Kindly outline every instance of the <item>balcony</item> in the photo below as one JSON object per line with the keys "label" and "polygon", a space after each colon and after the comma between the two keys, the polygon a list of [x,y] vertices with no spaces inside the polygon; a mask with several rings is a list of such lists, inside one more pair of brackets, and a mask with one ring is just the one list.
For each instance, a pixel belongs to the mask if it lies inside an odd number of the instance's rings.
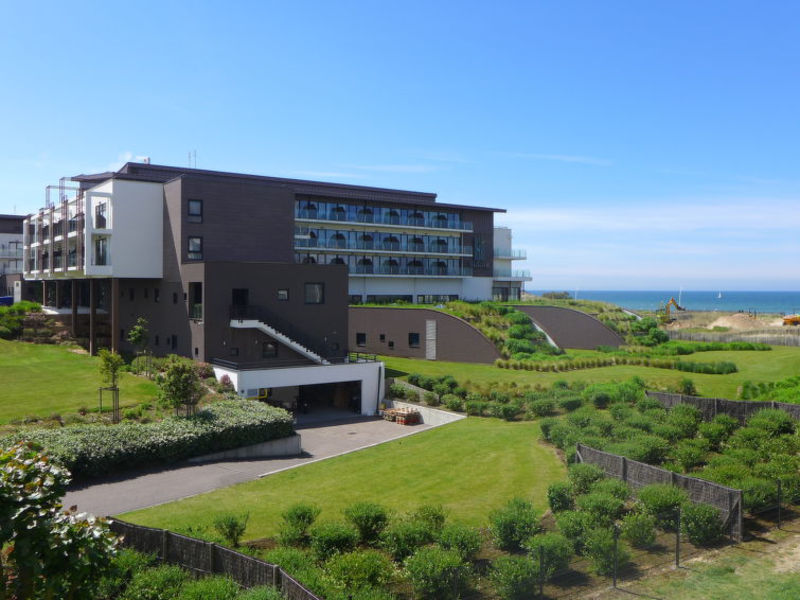
{"label": "balcony", "polygon": [[345,240],[332,240],[322,241],[311,238],[294,240],[294,249],[329,250],[341,250],[351,252],[357,251],[431,254],[462,255],[472,256],[473,251],[472,246],[464,245],[457,247],[449,247],[434,242],[427,244],[378,241],[359,241],[355,243],[349,243]]}
{"label": "balcony", "polygon": [[9,246],[4,244],[0,246],[0,259],[22,260],[23,256],[23,251],[21,246]]}
{"label": "balcony", "polygon": [[202,320],[203,316],[203,304],[201,303],[190,304],[190,311],[189,318],[195,320]]}
{"label": "balcony", "polygon": [[527,254],[525,250],[518,249],[498,248],[494,248],[494,257],[500,259],[523,260],[527,259]]}
{"label": "balcony", "polygon": [[503,269],[495,268],[493,272],[493,277],[496,279],[508,279],[531,280],[530,270],[521,270]]}
{"label": "balcony", "polygon": [[443,277],[467,277],[472,275],[472,269],[468,267],[454,268],[424,267],[410,266],[362,265],[358,265],[350,270],[350,275],[361,276],[359,275],[406,276]]}
{"label": "balcony", "polygon": [[390,215],[358,214],[353,221],[344,211],[330,211],[326,213],[310,210],[298,210],[296,214],[296,220],[325,221],[341,223],[348,223],[357,225],[372,224],[384,226],[409,227],[418,228],[455,230],[460,231],[473,231],[473,223],[465,222],[458,222],[450,223],[445,219],[439,219],[434,216],[422,217],[407,217]]}

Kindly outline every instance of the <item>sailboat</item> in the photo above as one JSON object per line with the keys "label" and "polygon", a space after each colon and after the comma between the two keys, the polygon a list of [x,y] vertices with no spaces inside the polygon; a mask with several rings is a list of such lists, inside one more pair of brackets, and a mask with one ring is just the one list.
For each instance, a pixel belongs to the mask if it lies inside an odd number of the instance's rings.
{"label": "sailboat", "polygon": [[718,292],[717,299],[722,299],[722,297],[723,297],[721,292],[722,291]]}

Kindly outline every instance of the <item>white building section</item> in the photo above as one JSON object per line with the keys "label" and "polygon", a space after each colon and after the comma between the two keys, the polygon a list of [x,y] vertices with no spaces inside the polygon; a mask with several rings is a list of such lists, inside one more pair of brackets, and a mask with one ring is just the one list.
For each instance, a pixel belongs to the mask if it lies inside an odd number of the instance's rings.
{"label": "white building section", "polygon": [[227,374],[237,392],[242,396],[256,395],[253,391],[263,388],[275,389],[299,385],[310,385],[359,381],[361,385],[361,414],[367,416],[375,415],[379,405],[384,399],[384,363],[372,361],[340,364],[336,365],[316,365],[266,369],[240,370],[214,365],[214,373],[218,380]]}

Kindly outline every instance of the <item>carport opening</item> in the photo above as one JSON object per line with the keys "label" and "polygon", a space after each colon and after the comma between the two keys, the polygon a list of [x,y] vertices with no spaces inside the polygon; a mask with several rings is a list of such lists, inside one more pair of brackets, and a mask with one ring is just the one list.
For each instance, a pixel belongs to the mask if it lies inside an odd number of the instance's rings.
{"label": "carport opening", "polygon": [[350,417],[361,413],[362,404],[361,391],[361,380],[354,381],[275,388],[260,388],[257,395],[253,394],[254,398],[286,409],[293,413],[300,419],[307,415],[312,416],[314,420],[339,419]]}

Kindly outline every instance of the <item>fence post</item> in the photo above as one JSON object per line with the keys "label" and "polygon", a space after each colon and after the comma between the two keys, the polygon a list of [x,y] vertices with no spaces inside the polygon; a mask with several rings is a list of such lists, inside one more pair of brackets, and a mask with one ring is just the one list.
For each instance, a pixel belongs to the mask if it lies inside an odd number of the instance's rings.
{"label": "fence post", "polygon": [[622,460],[622,481],[626,483],[627,483],[627,460],[623,455]]}
{"label": "fence post", "polygon": [[539,545],[539,596],[543,598],[544,567],[544,549],[543,545]]}
{"label": "fence post", "polygon": [[675,567],[679,569],[680,563],[680,553],[681,531],[681,510],[680,505],[677,509],[676,539],[675,560]]}
{"label": "fence post", "polygon": [[168,544],[169,537],[169,532],[166,530],[162,530],[162,557],[161,555],[162,562],[167,562]]}
{"label": "fence post", "polygon": [[781,529],[782,523],[782,482],[779,477],[777,480],[777,490],[778,512],[778,526],[777,524],[778,529]]}
{"label": "fence post", "polygon": [[614,542],[613,549],[614,554],[613,569],[613,587],[616,588],[617,586],[618,555],[618,547],[619,529],[615,523],[613,526],[613,538]]}
{"label": "fence post", "polygon": [[215,544],[211,542],[207,543],[208,557],[208,570],[210,574],[216,573],[215,562]]}

